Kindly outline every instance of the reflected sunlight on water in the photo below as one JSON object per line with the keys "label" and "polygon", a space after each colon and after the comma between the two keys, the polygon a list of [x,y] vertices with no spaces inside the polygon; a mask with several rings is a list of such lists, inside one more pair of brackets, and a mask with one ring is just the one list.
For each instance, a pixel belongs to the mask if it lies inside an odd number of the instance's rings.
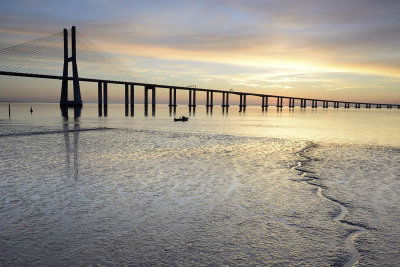
{"label": "reflected sunlight on water", "polygon": [[[399,110],[367,110],[301,109],[277,111],[274,107],[263,113],[260,107],[248,107],[246,113],[241,113],[234,107],[224,114],[219,106],[207,113],[205,107],[198,107],[187,123],[175,122],[166,105],[157,106],[156,115],[144,117],[143,106],[137,104],[134,117],[124,117],[124,105],[109,105],[108,117],[97,117],[97,104],[84,105],[80,119],[74,120],[73,109],[69,110],[69,119],[63,119],[57,104],[32,104],[34,112],[29,114],[30,104],[13,104],[9,119],[7,102],[0,106],[0,169],[2,176],[0,183],[0,265],[300,265],[314,266],[351,264],[358,259],[360,265],[396,264],[400,259],[396,253],[400,232],[397,221],[400,214]],[[175,115],[189,115],[188,107],[179,106]],[[341,213],[341,205],[347,209],[343,221],[334,219]],[[357,227],[362,227],[367,231],[351,239]],[[293,167],[301,165],[302,173]]]}

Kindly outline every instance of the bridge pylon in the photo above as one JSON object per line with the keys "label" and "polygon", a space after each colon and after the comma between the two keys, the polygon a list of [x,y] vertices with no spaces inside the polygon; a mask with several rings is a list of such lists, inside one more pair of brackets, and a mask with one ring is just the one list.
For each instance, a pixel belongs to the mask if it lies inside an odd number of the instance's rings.
{"label": "bridge pylon", "polygon": [[[76,29],[74,25],[71,29],[71,57],[68,57],[68,33],[67,29],[63,29],[64,39],[64,61],[62,82],[61,93],[60,106],[73,107],[82,107],[82,102],[80,90],[79,80],[76,56]],[[74,98],[73,102],[68,100],[68,79],[69,81],[68,73],[68,63],[71,62],[72,66],[72,75]]]}

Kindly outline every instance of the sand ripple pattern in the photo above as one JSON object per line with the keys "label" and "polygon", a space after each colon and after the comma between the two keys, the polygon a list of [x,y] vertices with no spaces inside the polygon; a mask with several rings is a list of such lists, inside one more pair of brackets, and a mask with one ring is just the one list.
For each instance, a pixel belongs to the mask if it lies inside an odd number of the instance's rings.
{"label": "sand ripple pattern", "polygon": [[330,218],[336,210],[336,203],[326,202],[315,196],[312,186],[294,181],[297,176],[289,167],[298,157],[296,153],[305,143],[271,138],[254,138],[212,134],[179,133],[167,131],[109,129],[102,131],[70,131],[29,136],[9,136],[6,143],[2,141],[0,167],[3,176],[0,182],[0,265],[37,265],[44,266],[67,265],[79,266],[96,265],[194,265],[199,266],[220,265],[304,265],[311,266],[334,265],[345,259],[348,251],[342,246],[348,232]]}

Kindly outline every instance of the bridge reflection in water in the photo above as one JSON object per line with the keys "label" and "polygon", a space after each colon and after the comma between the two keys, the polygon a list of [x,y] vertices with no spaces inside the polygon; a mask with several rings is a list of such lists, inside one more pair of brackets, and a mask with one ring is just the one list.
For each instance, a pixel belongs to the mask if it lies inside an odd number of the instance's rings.
{"label": "bridge reflection in water", "polygon": [[[67,177],[72,177],[76,180],[78,179],[79,169],[79,139],[80,125],[79,118],[81,114],[82,107],[73,107],[68,108],[67,106],[61,106],[61,111],[63,119],[63,133],[65,145],[66,159],[66,173]],[[73,110],[74,116],[73,121],[69,121],[69,117],[68,116],[69,110]],[[73,135],[73,140],[72,145],[70,141],[70,136],[71,132]],[[71,156],[73,157],[72,172],[71,169]],[[72,128],[69,127],[72,126]]]}

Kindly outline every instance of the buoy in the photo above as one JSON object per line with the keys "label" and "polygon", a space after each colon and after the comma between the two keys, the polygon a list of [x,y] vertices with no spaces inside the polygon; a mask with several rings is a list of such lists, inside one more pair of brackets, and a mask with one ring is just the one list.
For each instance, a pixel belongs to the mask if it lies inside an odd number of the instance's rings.
{"label": "buoy", "polygon": [[34,112],[33,111],[32,107],[31,106],[30,113]]}

